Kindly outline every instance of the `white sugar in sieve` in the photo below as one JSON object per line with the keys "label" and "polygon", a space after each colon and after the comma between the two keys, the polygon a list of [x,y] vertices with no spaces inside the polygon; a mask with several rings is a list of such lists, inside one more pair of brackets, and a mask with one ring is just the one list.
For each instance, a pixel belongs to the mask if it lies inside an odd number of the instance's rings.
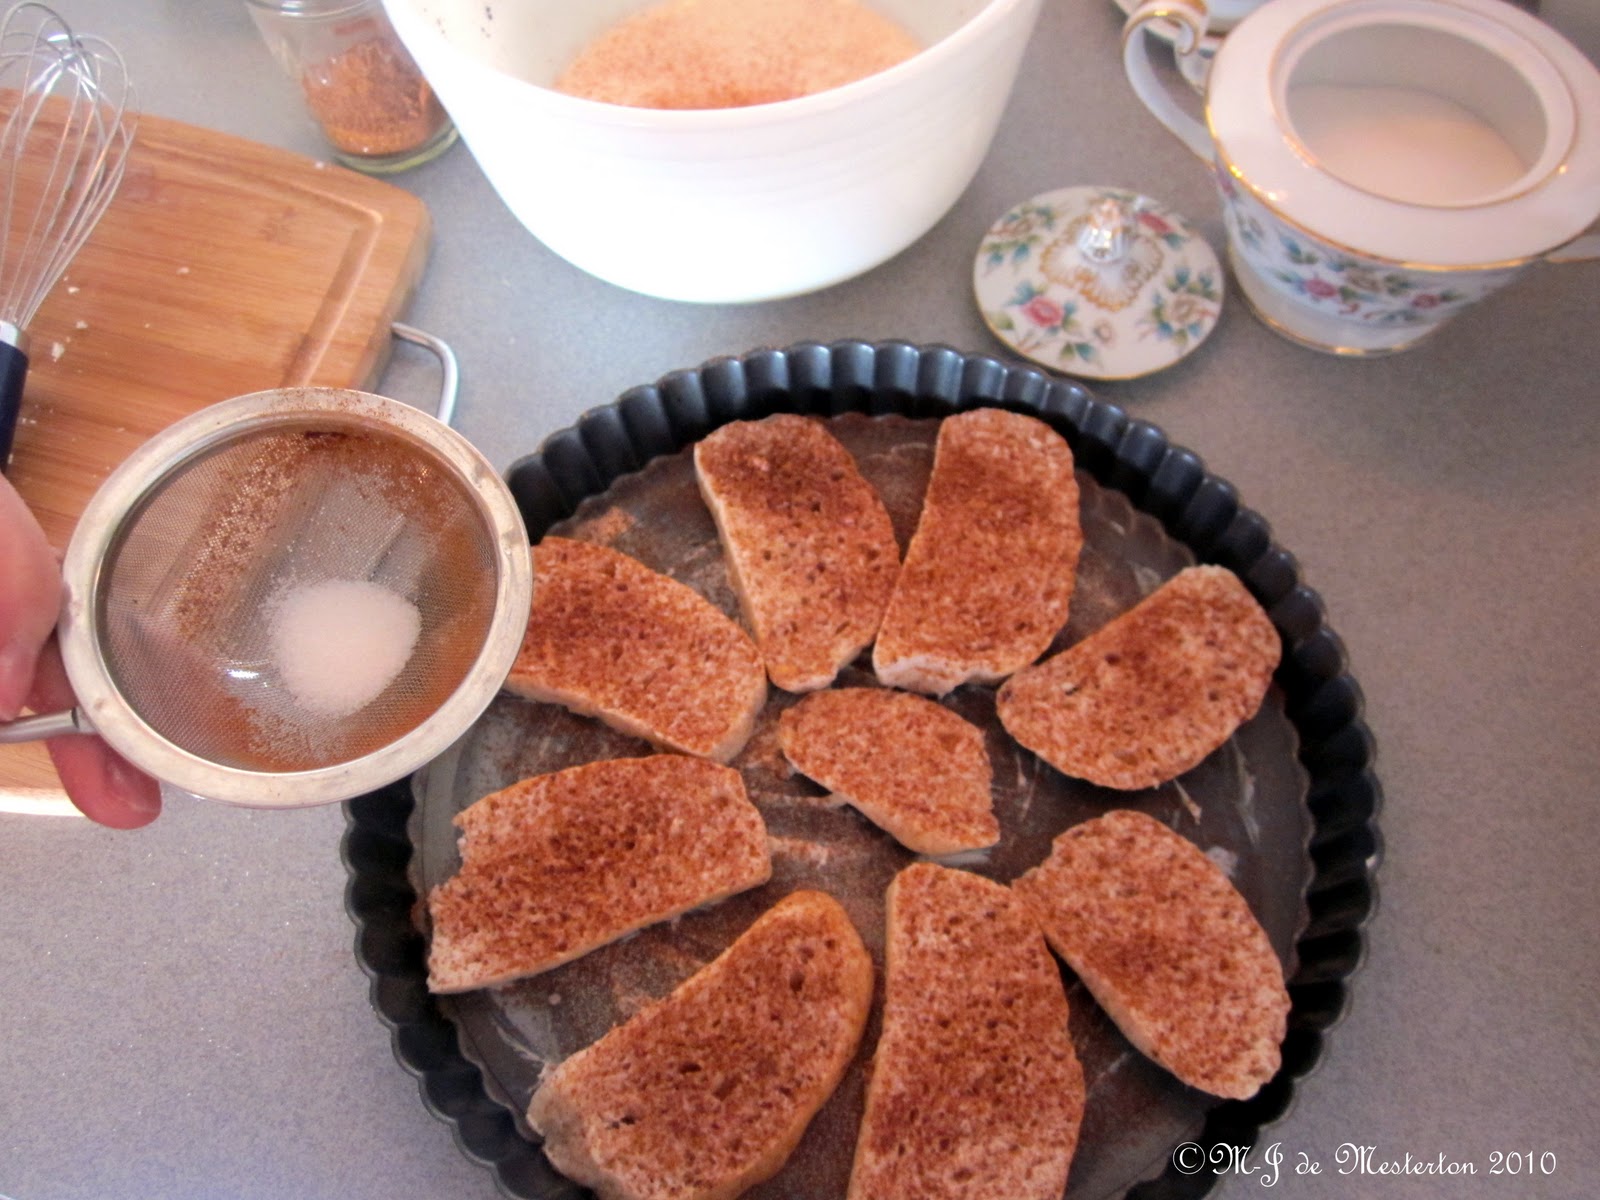
{"label": "white sugar in sieve", "polygon": [[107,479],[81,516],[63,562],[65,601],[58,632],[77,710],[15,722],[1,741],[91,730],[152,776],[198,796],[251,806],[294,807],[347,799],[400,778],[441,753],[483,712],[510,670],[523,636],[533,587],[527,535],[508,489],[486,460],[457,432],[417,409],[379,396],[343,389],[287,388],[226,400],[178,422],[143,446]]}

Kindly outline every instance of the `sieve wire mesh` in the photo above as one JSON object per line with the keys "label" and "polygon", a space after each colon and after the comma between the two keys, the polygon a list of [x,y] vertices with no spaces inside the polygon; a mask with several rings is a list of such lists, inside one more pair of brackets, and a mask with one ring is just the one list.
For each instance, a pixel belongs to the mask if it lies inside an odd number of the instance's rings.
{"label": "sieve wire mesh", "polygon": [[184,461],[151,489],[117,531],[96,586],[100,652],[119,691],[144,722],[182,751],[222,766],[267,773],[313,770],[354,760],[394,742],[431,716],[463,681],[490,634],[497,588],[495,537],[466,483],[423,444],[371,424],[319,417],[247,430]]}

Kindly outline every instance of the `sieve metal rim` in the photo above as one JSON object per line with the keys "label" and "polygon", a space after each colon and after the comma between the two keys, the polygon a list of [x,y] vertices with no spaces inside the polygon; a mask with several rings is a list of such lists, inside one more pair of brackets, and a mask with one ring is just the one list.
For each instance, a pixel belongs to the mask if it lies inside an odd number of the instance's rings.
{"label": "sieve metal rim", "polygon": [[[200,797],[247,807],[298,808],[345,800],[405,776],[443,752],[478,718],[505,681],[522,641],[532,597],[532,567],[528,536],[508,487],[484,456],[460,434],[427,413],[390,398],[351,389],[306,386],[266,390],[224,400],[181,419],[145,443],[106,478],[81,515],[63,558],[64,599],[58,629],[63,661],[77,699],[79,726],[97,733],[128,760],[157,779]],[[281,427],[304,427],[307,422],[379,430],[412,445],[451,471],[473,501],[496,545],[495,603],[489,633],[462,682],[438,710],[407,733],[375,751],[343,763],[304,771],[268,772],[220,765],[177,746],[143,720],[118,688],[102,651],[96,608],[107,557],[126,524],[155,491],[178,470],[220,444]]]}

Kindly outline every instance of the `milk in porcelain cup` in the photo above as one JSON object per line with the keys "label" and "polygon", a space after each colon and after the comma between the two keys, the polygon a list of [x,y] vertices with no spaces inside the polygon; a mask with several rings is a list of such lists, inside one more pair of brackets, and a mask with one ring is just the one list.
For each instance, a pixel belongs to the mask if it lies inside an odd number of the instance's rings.
{"label": "milk in porcelain cup", "polygon": [[1220,191],[1231,265],[1243,293],[1262,321],[1293,340],[1336,354],[1371,355],[1403,350],[1538,262],[1600,258],[1600,234],[1583,235],[1600,213],[1600,71],[1558,32],[1503,0],[1270,0],[1244,17],[1218,45],[1206,82],[1203,122],[1151,59],[1147,22],[1172,30],[1179,55],[1197,53],[1209,22],[1205,0],[1144,0],[1130,13],[1124,32],[1124,66],[1139,99],[1213,170]]}

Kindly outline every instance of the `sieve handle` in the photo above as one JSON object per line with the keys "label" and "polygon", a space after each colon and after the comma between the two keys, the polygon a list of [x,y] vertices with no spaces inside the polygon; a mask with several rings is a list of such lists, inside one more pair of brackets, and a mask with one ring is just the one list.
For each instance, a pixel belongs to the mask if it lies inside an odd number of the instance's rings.
{"label": "sieve handle", "polygon": [[20,416],[22,395],[28,366],[24,335],[14,326],[0,320],[0,474],[4,474],[9,461],[14,435]]}
{"label": "sieve handle", "polygon": [[12,744],[44,740],[62,735],[94,733],[94,729],[77,707],[66,711],[19,718],[7,723],[0,723],[0,744]]}
{"label": "sieve handle", "polygon": [[434,353],[440,362],[442,375],[439,401],[434,415],[443,424],[450,425],[454,414],[459,386],[459,369],[456,357],[451,347],[440,338],[411,326],[394,321],[391,326],[391,333],[396,338],[425,348]]}

